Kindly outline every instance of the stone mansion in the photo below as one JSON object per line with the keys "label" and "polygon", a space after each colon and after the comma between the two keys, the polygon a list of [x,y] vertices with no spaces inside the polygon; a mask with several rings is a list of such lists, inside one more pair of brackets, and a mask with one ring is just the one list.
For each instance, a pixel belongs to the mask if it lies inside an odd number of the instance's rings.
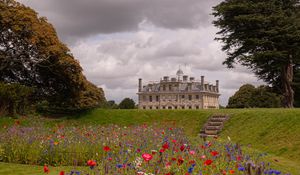
{"label": "stone mansion", "polygon": [[159,82],[151,82],[144,86],[142,84],[142,79],[139,79],[138,90],[138,105],[139,109],[207,109],[211,108],[218,109],[219,107],[219,82],[217,79],[215,85],[210,84],[204,80],[204,76],[201,76],[201,80],[197,81],[194,77],[189,77],[183,73],[184,72],[180,68],[176,74],[178,76],[170,79],[168,76],[164,76]]}

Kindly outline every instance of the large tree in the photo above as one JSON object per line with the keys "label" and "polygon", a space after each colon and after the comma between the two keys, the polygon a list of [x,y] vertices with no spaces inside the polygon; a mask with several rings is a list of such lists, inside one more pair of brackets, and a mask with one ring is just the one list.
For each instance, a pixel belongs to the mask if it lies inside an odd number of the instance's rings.
{"label": "large tree", "polygon": [[250,84],[246,84],[242,86],[241,86],[237,92],[231,97],[229,99],[227,108],[276,108],[281,107],[281,99],[279,95],[273,92],[273,89],[267,86],[260,86],[256,88],[256,87]]}
{"label": "large tree", "polygon": [[83,109],[93,107],[98,105],[105,100],[103,91],[88,81],[82,73],[82,69],[79,63],[73,56],[67,46],[62,43],[58,38],[55,29],[51,24],[47,22],[46,18],[39,17],[35,11],[13,0],[0,0],[0,82],[9,83],[16,83],[35,88],[35,97],[39,100],[47,100],[52,106],[65,107],[77,109]]}
{"label": "large tree", "polygon": [[221,29],[218,33],[220,37],[216,38],[224,43],[222,49],[227,52],[228,56],[224,62],[229,68],[233,68],[235,63],[239,63],[251,69],[259,78],[279,89],[284,97],[284,107],[293,107],[294,97],[294,91],[292,87],[294,74],[293,74],[295,66],[300,64],[300,11],[299,0],[225,0],[213,8],[213,14],[216,18],[213,24]]}
{"label": "large tree", "polygon": [[120,102],[119,107],[121,109],[134,109],[135,108],[135,104],[134,100],[133,100],[129,98],[125,98]]}

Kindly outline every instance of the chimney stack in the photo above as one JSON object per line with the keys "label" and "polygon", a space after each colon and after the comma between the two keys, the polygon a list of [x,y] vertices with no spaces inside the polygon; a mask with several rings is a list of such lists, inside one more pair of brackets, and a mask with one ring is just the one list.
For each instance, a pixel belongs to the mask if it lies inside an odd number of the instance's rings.
{"label": "chimney stack", "polygon": [[169,77],[168,76],[164,76],[163,79],[165,81],[169,81]]}
{"label": "chimney stack", "polygon": [[216,92],[219,92],[219,80],[216,80]]}
{"label": "chimney stack", "polygon": [[139,80],[138,91],[141,92],[142,90],[142,79],[140,77]]}
{"label": "chimney stack", "polygon": [[188,81],[188,76],[186,75],[183,76],[183,81]]}
{"label": "chimney stack", "polygon": [[201,85],[203,91],[204,89],[204,76],[201,76]]}

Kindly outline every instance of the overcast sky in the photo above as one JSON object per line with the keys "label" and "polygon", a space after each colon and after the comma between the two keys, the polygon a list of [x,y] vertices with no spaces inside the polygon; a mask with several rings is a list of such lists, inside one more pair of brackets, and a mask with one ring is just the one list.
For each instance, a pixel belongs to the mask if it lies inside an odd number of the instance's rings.
{"label": "overcast sky", "polygon": [[227,69],[222,63],[227,56],[221,50],[221,43],[214,41],[215,35],[218,30],[212,24],[213,17],[211,13],[212,7],[218,4],[221,0],[18,0],[36,10],[41,16],[45,16],[55,27],[61,40],[69,46],[75,58],[79,60],[87,78],[95,84],[102,87],[108,100],[114,100],[118,102],[126,97],[137,99],[137,88],[138,78],[143,78],[143,82],[159,80],[164,75],[174,76],[180,64],[185,74],[199,78],[203,74],[206,80],[214,84],[216,79],[220,80],[220,88],[221,94],[220,101],[222,105],[226,105],[229,97],[243,84],[248,83],[257,85],[262,83],[248,70],[240,66],[232,70]]}

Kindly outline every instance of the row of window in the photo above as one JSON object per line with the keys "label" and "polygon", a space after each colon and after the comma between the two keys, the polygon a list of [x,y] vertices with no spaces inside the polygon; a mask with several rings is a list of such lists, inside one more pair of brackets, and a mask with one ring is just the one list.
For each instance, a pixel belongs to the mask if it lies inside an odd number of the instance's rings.
{"label": "row of window", "polygon": [[[184,106],[173,106],[175,107],[169,106],[163,106],[160,108],[158,107],[160,106],[149,106],[148,109],[192,109],[194,108],[191,106],[186,106],[188,107]],[[200,106],[197,105],[196,107],[195,105],[195,109],[200,109]],[[143,106],[143,109],[147,109],[147,107],[145,106]]]}
{"label": "row of window", "polygon": [[[155,98],[156,103],[157,102],[160,101],[160,96],[156,96],[154,97],[150,95],[148,99],[149,99],[149,102],[153,102]],[[190,101],[194,99],[199,100],[200,96],[199,95],[195,95],[193,99],[193,95],[187,95],[188,99],[189,101],[190,99]],[[169,95],[171,96],[166,96],[166,99],[164,95],[163,97],[163,100],[167,99],[172,100],[170,99],[174,99],[178,100],[178,97],[177,96],[173,96]],[[180,95],[181,100],[182,99],[185,99],[186,97],[186,95]],[[147,97],[145,96],[143,96],[143,101],[146,101]]]}

